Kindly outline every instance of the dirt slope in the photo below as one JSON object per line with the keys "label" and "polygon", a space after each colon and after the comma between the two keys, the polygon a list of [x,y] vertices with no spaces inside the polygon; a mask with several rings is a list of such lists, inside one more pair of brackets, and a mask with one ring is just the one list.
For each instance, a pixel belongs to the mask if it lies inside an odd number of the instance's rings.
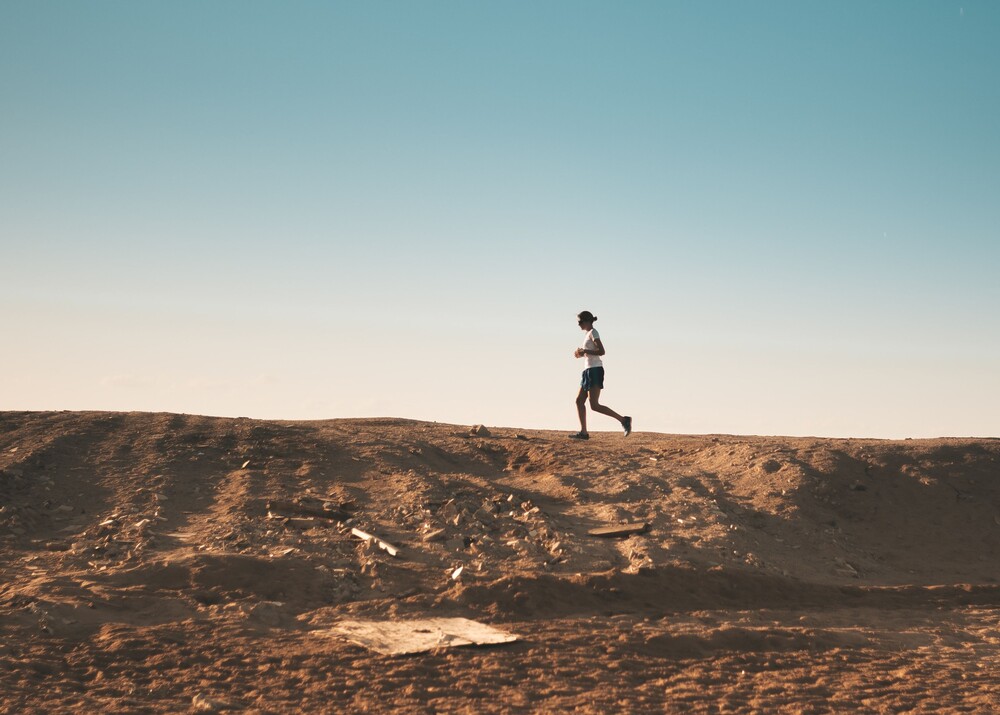
{"label": "dirt slope", "polygon": [[[0,710],[63,713],[90,707],[145,712],[227,709],[268,712],[367,710],[487,712],[560,711],[825,712],[831,710],[992,712],[1000,709],[997,566],[1000,562],[1000,440],[889,441],[597,433],[588,443],[570,442],[563,433],[491,428],[488,435],[471,435],[469,427],[390,419],[278,422],[145,413],[0,413]],[[514,645],[391,659],[318,634],[340,618],[460,615],[499,625],[524,637]],[[647,522],[649,532],[623,539],[597,539],[587,530],[626,522]],[[350,535],[352,525],[401,548],[395,557]]]}

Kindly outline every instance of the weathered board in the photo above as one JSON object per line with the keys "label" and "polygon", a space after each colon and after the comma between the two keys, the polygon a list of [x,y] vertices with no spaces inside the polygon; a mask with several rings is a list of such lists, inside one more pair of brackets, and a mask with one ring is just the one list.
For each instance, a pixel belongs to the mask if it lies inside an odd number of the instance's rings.
{"label": "weathered board", "polygon": [[400,550],[398,547],[385,541],[374,535],[357,528],[351,528],[352,535],[364,541],[373,541],[380,549],[384,550],[392,556],[397,556]]}
{"label": "weathered board", "polygon": [[361,620],[341,620],[331,628],[315,632],[319,635],[339,637],[386,655],[403,655],[430,651],[442,648],[473,645],[491,645],[517,641],[517,636],[478,622],[463,618],[430,618],[424,619],[379,621]]}
{"label": "weathered board", "polygon": [[649,523],[632,523],[605,527],[601,527],[589,530],[588,534],[592,536],[609,538],[618,537],[622,537],[637,534],[641,534],[649,531],[650,527]]}

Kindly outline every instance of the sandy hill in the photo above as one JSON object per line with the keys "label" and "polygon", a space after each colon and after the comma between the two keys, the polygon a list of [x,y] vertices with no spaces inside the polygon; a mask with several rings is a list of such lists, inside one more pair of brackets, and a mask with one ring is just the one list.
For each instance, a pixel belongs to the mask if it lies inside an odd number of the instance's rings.
{"label": "sandy hill", "polygon": [[[564,711],[824,712],[829,710],[994,712],[1000,709],[1000,585],[1000,441],[979,438],[899,441],[600,433],[584,444],[568,441],[565,433],[491,428],[477,435],[469,427],[393,419],[280,422],[164,414],[0,412],[0,709],[13,712],[74,712],[85,708],[159,712],[194,710],[467,712]],[[518,643],[485,649],[445,649],[421,656],[387,657],[321,633],[343,618],[399,619],[420,615],[462,616],[501,626],[522,638]],[[648,524],[647,532],[622,538],[595,538],[589,530],[624,524]],[[351,533],[355,527],[399,549],[396,556]]]}

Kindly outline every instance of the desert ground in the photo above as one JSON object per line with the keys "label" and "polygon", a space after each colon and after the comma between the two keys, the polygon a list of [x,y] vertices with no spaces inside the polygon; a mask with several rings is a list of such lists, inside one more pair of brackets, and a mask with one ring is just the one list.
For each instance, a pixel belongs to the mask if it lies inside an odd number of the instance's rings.
{"label": "desert ground", "polygon": [[[143,712],[645,713],[1000,712],[1000,441],[987,439],[881,440],[598,433],[588,442],[570,442],[567,433],[384,419],[283,422],[150,413],[3,412],[0,426],[0,711],[14,713]],[[465,617],[518,636],[511,644],[439,648],[413,655],[385,655],[330,633],[343,620],[404,620],[425,617]],[[592,536],[593,528],[646,523],[648,531],[618,538]],[[394,555],[352,528],[399,548]]]}

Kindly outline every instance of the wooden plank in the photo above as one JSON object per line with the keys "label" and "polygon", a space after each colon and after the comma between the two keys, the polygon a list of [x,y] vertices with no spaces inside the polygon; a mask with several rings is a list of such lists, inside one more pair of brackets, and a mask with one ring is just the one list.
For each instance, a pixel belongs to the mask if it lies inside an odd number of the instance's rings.
{"label": "wooden plank", "polygon": [[632,523],[613,526],[601,527],[589,530],[588,534],[592,536],[610,538],[627,536],[646,533],[650,528],[649,523]]}
{"label": "wooden plank", "polygon": [[375,542],[378,547],[386,551],[392,556],[397,556],[399,552],[399,548],[379,538],[372,534],[363,531],[357,528],[352,528],[351,533],[356,537],[362,540],[367,541],[371,540]]}
{"label": "wooden plank", "polygon": [[463,618],[428,618],[421,619],[384,621],[342,620],[329,629],[317,631],[317,635],[342,638],[386,655],[400,655],[425,652],[443,648],[473,645],[487,645],[507,643],[518,640],[516,635],[499,630],[483,623]]}

